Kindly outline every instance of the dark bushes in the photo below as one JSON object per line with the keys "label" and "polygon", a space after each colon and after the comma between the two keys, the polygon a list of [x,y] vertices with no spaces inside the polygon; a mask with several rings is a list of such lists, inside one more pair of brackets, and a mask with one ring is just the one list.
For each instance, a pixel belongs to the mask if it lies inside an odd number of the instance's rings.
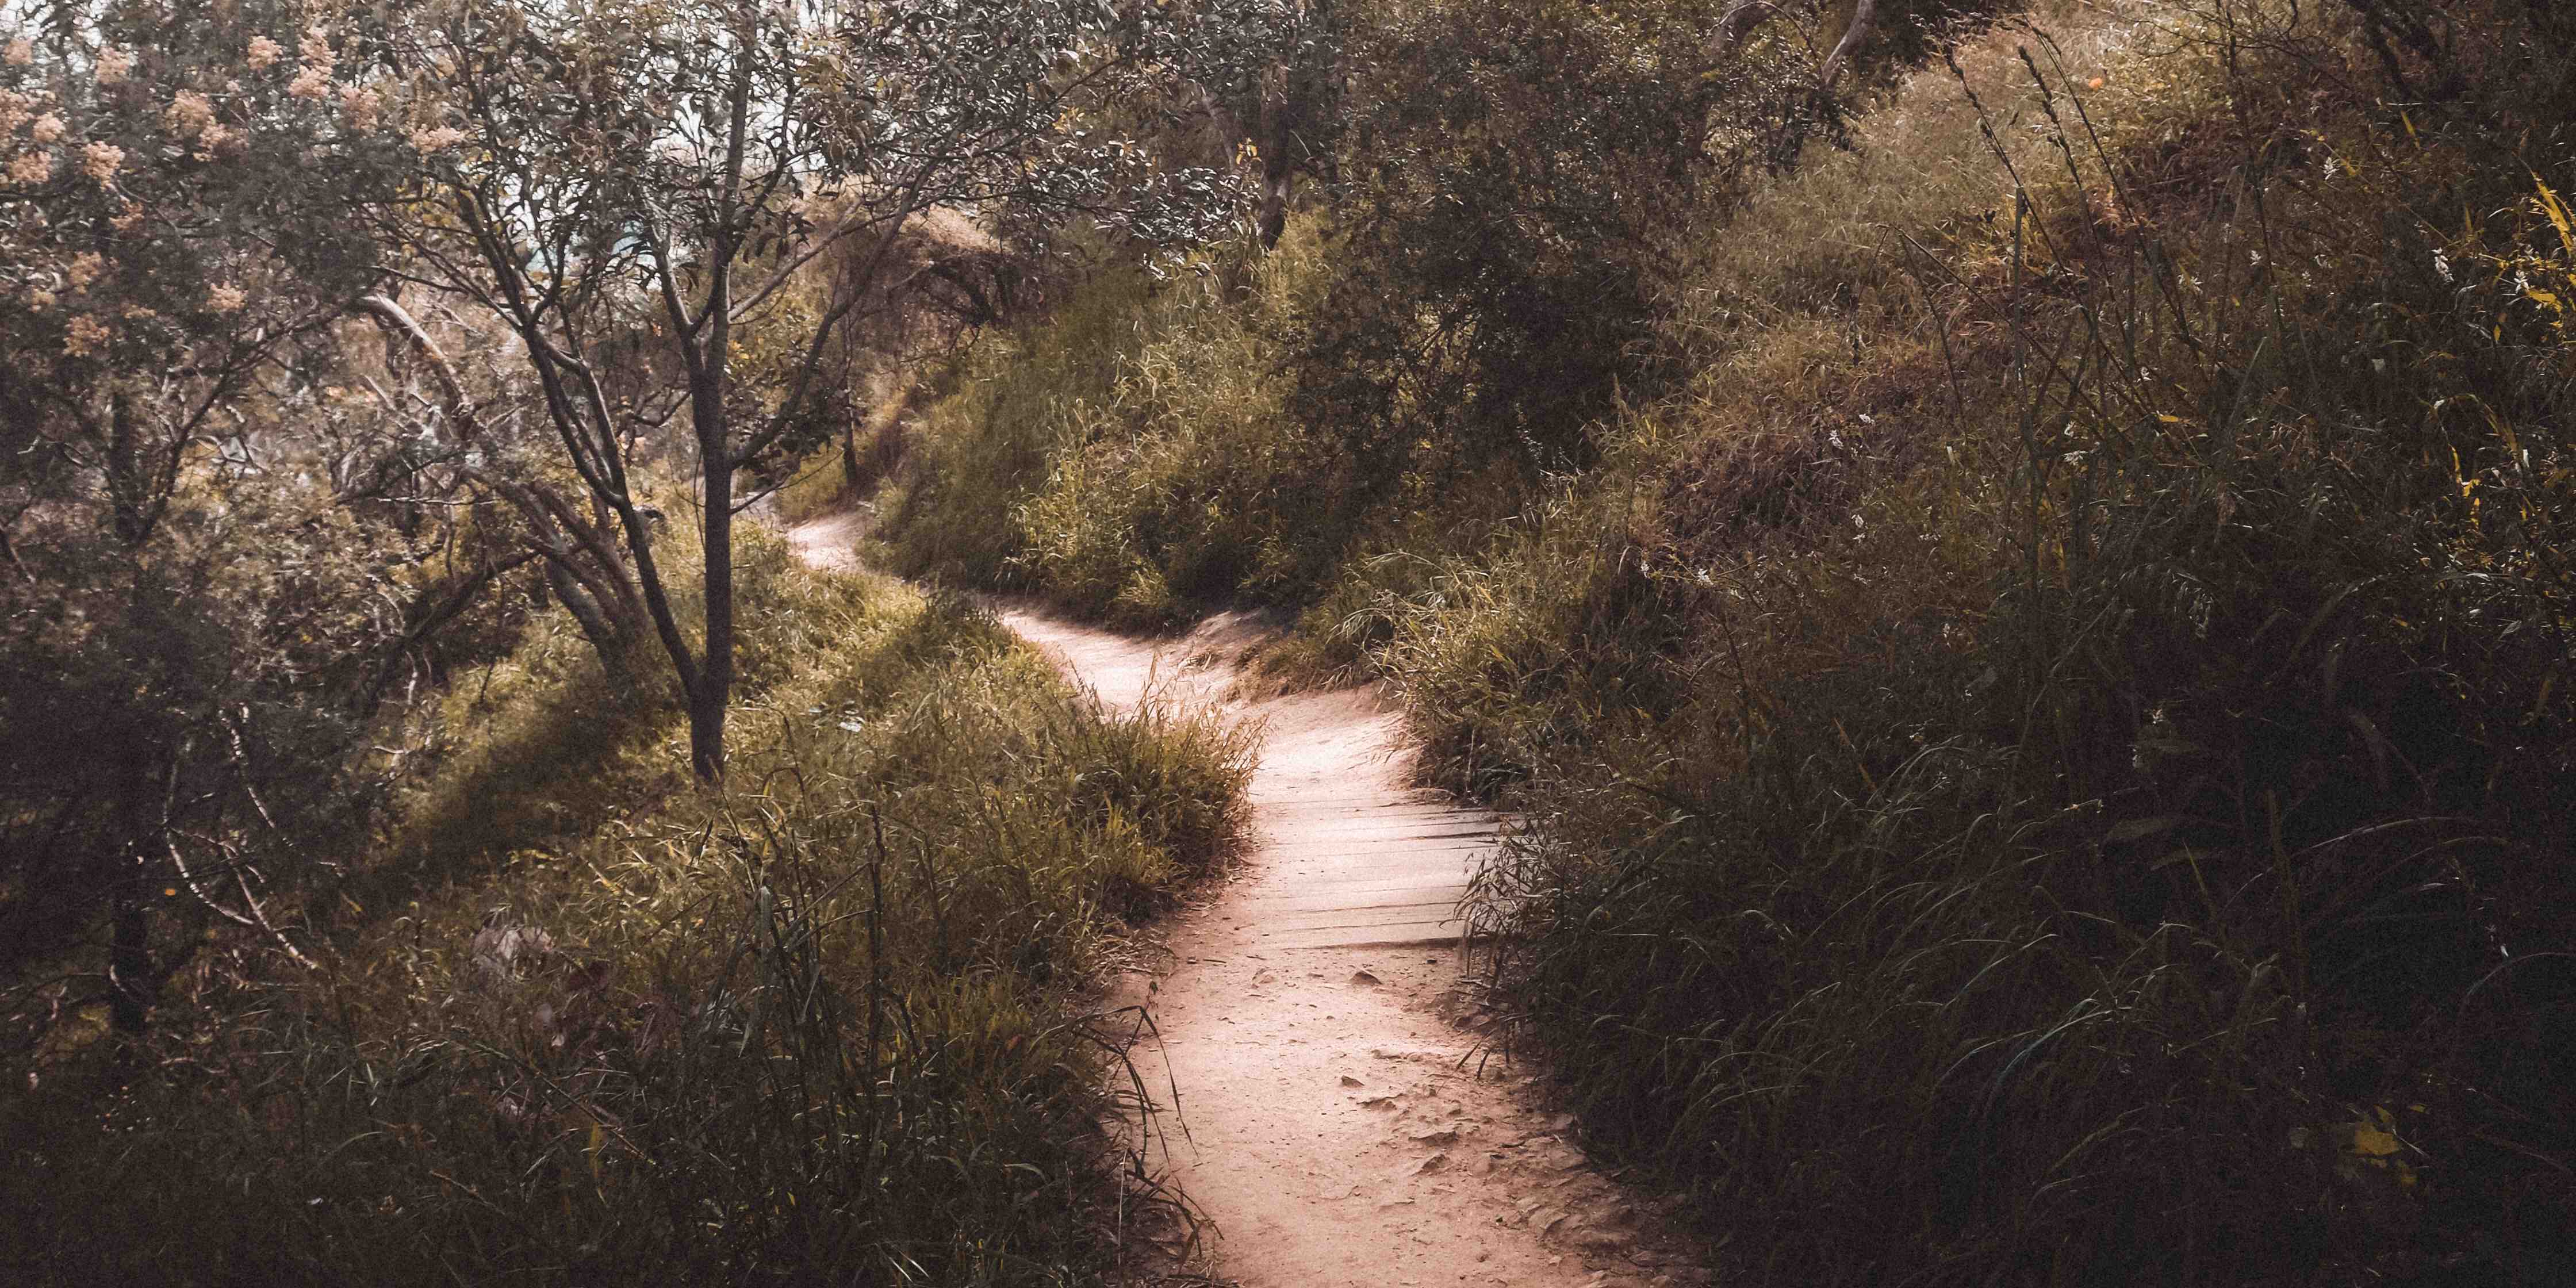
{"label": "dark bushes", "polygon": [[[1485,730],[1451,771],[1468,781],[1514,781],[1532,833],[1485,881],[1515,939],[1496,964],[1599,1144],[1690,1189],[1733,1274],[1817,1283],[2547,1283],[2571,1255],[2570,955],[2570,626],[2567,335],[2552,304],[2568,158],[2559,142],[2518,172],[2476,163],[2499,120],[2547,131],[2514,84],[2478,79],[2533,30],[2503,21],[2457,54],[2472,78],[2441,132],[2355,97],[2353,27],[2246,7],[2205,16],[2175,53],[2084,66],[2028,35],[2029,59],[1963,50],[1967,82],[2013,176],[1985,229],[1879,194],[1882,281],[1839,298],[1758,294],[1803,278],[1756,263],[1718,266],[1712,294],[1755,315],[1702,330],[1711,375],[1629,431],[1636,455],[1604,489],[1681,499],[1728,434],[1809,414],[1846,452],[1818,454],[1844,479],[1705,532],[1672,510],[1604,533],[1694,625],[1575,634],[1515,665],[1488,644],[1506,625],[1568,620],[1563,536],[1522,536],[1400,626],[1389,655],[1430,731]],[[1569,703],[1558,677],[1604,671],[1683,689],[1670,713]],[[2198,84],[2254,152],[2167,151]],[[1828,355],[1848,335],[1851,365],[1935,372],[1900,417]],[[1732,383],[1789,353],[1808,365],[1809,409]],[[2183,163],[2205,196],[2151,218],[2127,193]],[[2502,213],[2456,234],[2403,212],[2461,207]],[[1782,192],[1798,208],[1835,189],[1837,161]],[[2263,114],[2285,99],[2310,105],[2299,143]],[[1918,84],[1902,103],[1915,139],[1939,120]],[[2099,87],[2155,78],[2170,92],[2153,106]]]}
{"label": "dark bushes", "polygon": [[1145,1088],[1115,1075],[1137,1016],[1093,1013],[1083,991],[1122,950],[1124,920],[1223,859],[1237,823],[1243,749],[1208,724],[1154,713],[1120,720],[1081,704],[986,616],[882,582],[831,582],[782,567],[771,544],[756,542],[748,592],[767,657],[806,663],[750,683],[730,787],[695,791],[672,769],[673,712],[589,726],[609,743],[563,778],[519,754],[554,755],[568,694],[539,653],[580,648],[541,640],[500,676],[449,765],[479,801],[436,790],[415,802],[395,859],[472,845],[442,869],[472,881],[345,910],[347,938],[328,972],[282,985],[234,984],[229,1006],[170,1013],[152,1065],[100,1098],[79,1062],[49,1064],[33,1093],[11,1097],[0,1259],[26,1283],[395,1283],[470,1280],[1054,1284],[1100,1282],[1148,1244],[1188,1240],[1188,1214],[1134,1174]]}

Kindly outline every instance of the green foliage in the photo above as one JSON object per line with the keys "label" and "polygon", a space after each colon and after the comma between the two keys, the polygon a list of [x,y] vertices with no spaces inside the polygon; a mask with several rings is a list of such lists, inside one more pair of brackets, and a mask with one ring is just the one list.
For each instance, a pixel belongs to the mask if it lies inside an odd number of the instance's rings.
{"label": "green foliage", "polygon": [[990,349],[972,360],[961,394],[934,409],[925,428],[923,457],[906,490],[887,500],[883,538],[897,567],[992,585],[1034,587],[1096,613],[1136,625],[1167,625],[1191,606],[1242,594],[1293,600],[1329,571],[1345,539],[1364,516],[1352,504],[1364,480],[1328,434],[1307,432],[1284,414],[1285,383],[1269,357],[1322,276],[1321,249],[1301,225],[1269,257],[1151,288],[1137,277],[1105,276],[1010,347]]}
{"label": "green foliage", "polygon": [[[746,562],[746,620],[774,671],[746,676],[730,789],[696,789],[669,752],[684,732],[672,710],[602,711],[579,645],[541,640],[454,701],[460,737],[385,859],[418,883],[401,902],[350,910],[342,950],[323,978],[251,992],[257,1003],[170,1026],[163,1055],[100,1112],[71,1068],[9,1108],[13,1141],[41,1142],[12,1168],[1,1255],[28,1282],[437,1282],[518,1274],[566,1282],[679,1277],[745,1282],[1083,1283],[1109,1276],[1123,1241],[1187,1234],[1175,1207],[1113,1175],[1145,1089],[1113,1079],[1133,1016],[1090,1014],[1080,991],[1119,953],[1125,922],[1222,860],[1238,827],[1245,748],[1204,721],[1155,712],[1114,718],[1080,702],[980,610],[873,579],[829,579],[788,568],[767,541]],[[443,889],[418,863],[452,849]]]}
{"label": "green foliage", "polygon": [[1337,270],[1299,355],[1296,409],[1302,422],[1335,428],[1363,477],[1387,486],[1426,452],[1471,469],[1503,456],[1541,467],[1588,463],[1583,427],[1609,410],[1617,382],[1646,374],[1637,362],[1650,322],[1645,283],[1691,209],[1707,119],[1769,89],[1759,75],[1703,78],[1698,43],[1709,16],[1688,5],[1581,5],[1536,1],[1496,6],[1406,5],[1373,9],[1349,42],[1354,84],[1350,92],[1332,250]]}
{"label": "green foliage", "polygon": [[314,848],[343,846],[363,832],[386,784],[365,750],[367,693],[401,624],[381,612],[401,552],[336,505],[326,490],[285,480],[197,477],[174,489],[155,537],[136,547],[109,538],[103,506],[57,505],[13,533],[11,574],[0,586],[0,646],[11,662],[0,693],[0,979],[0,1050],[13,1060],[53,1034],[58,1016],[112,1000],[137,1024],[166,976],[187,966],[203,941],[250,922],[260,899],[295,890],[315,876]]}
{"label": "green foliage", "polygon": [[[2568,355],[2545,294],[2560,242],[2549,197],[2570,174],[2562,142],[2498,166],[2496,140],[2521,137],[2520,30],[2459,52],[2472,88],[2439,113],[2383,113],[2344,23],[2231,6],[2180,27],[2174,50],[2119,58],[2120,30],[2092,28],[2072,51],[2014,32],[1960,51],[1963,80],[1919,76],[1860,143],[1761,197],[1675,293],[1695,384],[1625,426],[1612,462],[1556,510],[1418,595],[1382,654],[1453,783],[1506,793],[1534,824],[1485,881],[1486,915],[1511,931],[1495,964],[1597,1145],[1688,1190],[1734,1275],[1828,1283],[2550,1282],[2570,1229],[2566,872],[2576,725],[2562,691],[2570,653]],[[2455,231],[2409,211],[2504,211]]]}
{"label": "green foliage", "polygon": [[[983,513],[1010,518],[986,571],[1089,604],[1185,611],[1174,575],[1263,510],[1271,461],[1320,438],[1360,464],[1281,539],[1316,553],[1296,578],[1234,580],[1232,590],[1303,609],[1291,664],[1393,680],[1443,782],[1515,806],[1530,828],[1483,884],[1497,976],[1599,1147],[1680,1189],[1725,1249],[1715,1269],[1746,1282],[2544,1282],[2571,1254],[2567,955],[2571,648],[2568,262],[2565,20],[2546,6],[2228,3],[2055,14],[1951,45],[1948,67],[1893,72],[1845,152],[1758,145],[1830,126],[1828,106],[1778,93],[1712,135],[1686,205],[1622,207],[1604,194],[1657,148],[1602,112],[1527,123],[1514,94],[1547,80],[1550,104],[1688,100],[1645,51],[1626,80],[1586,60],[1627,13],[1385,11],[1343,50],[1409,49],[1444,70],[1413,85],[1354,77],[1338,210],[1283,329],[1244,327],[1258,294],[1081,314],[1093,361],[1048,336],[990,376],[1027,409]],[[1504,56],[1538,30],[1570,49],[1558,68]],[[1908,7],[1885,53],[1922,34]]]}
{"label": "green foliage", "polygon": [[1710,6],[1652,3],[1587,6],[1533,0],[1498,7],[1364,6],[1323,11],[1303,57],[1330,58],[1341,79],[1280,109],[1331,113],[1298,147],[1334,142],[1322,213],[1288,220],[1286,238],[1266,258],[1196,264],[1202,277],[1156,287],[1113,272],[1091,283],[1044,324],[976,358],[965,391],[933,412],[880,535],[901,570],[1039,592],[1125,624],[1164,625],[1215,604],[1246,599],[1305,611],[1296,664],[1317,674],[1365,668],[1361,647],[1383,639],[1383,604],[1421,589],[1426,558],[1469,550],[1543,489],[1546,472],[1592,464],[1596,423],[1674,374],[1655,329],[1661,287],[1693,221],[1739,200],[1751,180],[1833,130],[1840,109],[1818,104],[1786,45],[1766,39],[1718,74],[1703,65]]}

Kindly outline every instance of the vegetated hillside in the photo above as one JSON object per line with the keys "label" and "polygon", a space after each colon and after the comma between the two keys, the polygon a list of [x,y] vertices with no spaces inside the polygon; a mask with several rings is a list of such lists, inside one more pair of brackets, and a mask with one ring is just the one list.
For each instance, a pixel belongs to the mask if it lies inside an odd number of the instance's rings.
{"label": "vegetated hillside", "polygon": [[44,1053],[0,1118],[14,1161],[0,1182],[0,1262],[12,1283],[692,1282],[1054,1284],[1101,1281],[1141,1242],[1187,1233],[1173,1200],[1133,1181],[1108,1127],[1137,1104],[1116,1075],[1133,1016],[1090,1014],[1083,991],[1122,950],[1126,926],[1223,858],[1238,824],[1245,749],[1211,724],[1150,713],[1114,719],[1078,698],[980,609],[878,579],[799,571],[777,540],[747,531],[741,583],[748,649],[734,770],[721,789],[689,780],[677,707],[611,679],[567,622],[538,630],[515,654],[446,690],[438,766],[416,779],[379,851],[347,872],[310,974],[250,952],[212,956],[165,995],[152,1037],[110,1065],[75,1048]]}
{"label": "vegetated hillside", "polygon": [[[1598,1148],[1685,1192],[1735,1283],[2551,1283],[2576,1259],[2576,941],[2570,447],[2576,18],[2541,3],[2141,3],[2045,8],[1883,76],[1838,149],[1831,118],[1752,168],[1704,165],[1686,190],[1619,183],[1658,143],[1512,134],[1508,93],[1480,91],[1486,130],[1402,137],[1391,89],[1348,110],[1467,178],[1518,175],[1517,202],[1407,202],[1354,167],[1272,256],[1156,287],[1119,278],[970,366],[887,508],[891,557],[1148,622],[1245,597],[1299,611],[1304,666],[1372,670],[1400,687],[1442,780],[1525,811],[1530,831],[1485,880],[1499,979]],[[1598,249],[1614,275],[1572,292],[1580,264],[1461,234],[1462,205],[1545,247]],[[1486,43],[1560,12],[1507,4],[1457,32],[1472,75]],[[1563,60],[1599,109],[1636,107],[1641,84],[1585,62]],[[1516,390],[1515,370],[1575,371],[1591,354],[1594,388]],[[1575,220],[1593,198],[1666,203],[1612,226]],[[1610,7],[1586,38],[1613,41],[1657,11]],[[1465,21],[1436,4],[1405,7],[1404,22]],[[1513,168],[1520,143],[1565,165]]]}

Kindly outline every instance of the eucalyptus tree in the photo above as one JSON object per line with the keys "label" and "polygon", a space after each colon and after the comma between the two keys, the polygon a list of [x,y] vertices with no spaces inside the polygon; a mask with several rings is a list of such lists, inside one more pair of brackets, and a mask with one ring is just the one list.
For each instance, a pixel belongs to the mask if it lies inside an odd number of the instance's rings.
{"label": "eucalyptus tree", "polygon": [[[896,252],[907,226],[927,212],[1082,216],[1158,244],[1208,236],[1234,219],[1236,186],[1220,171],[1160,169],[1145,143],[1106,128],[1182,88],[1182,78],[1232,42],[1222,3],[1195,7],[1096,0],[718,0],[435,0],[412,11],[385,52],[422,167],[406,198],[382,211],[404,275],[425,288],[478,304],[514,336],[581,504],[545,507],[565,544],[582,548],[589,581],[575,598],[613,635],[657,640],[688,708],[694,771],[719,779],[735,668],[734,522],[753,499],[736,486],[747,471],[816,445],[828,424],[829,382],[818,378],[832,338],[918,262]],[[702,568],[702,613],[693,629],[680,604],[647,468],[666,436],[682,441]],[[829,252],[842,266],[818,298],[803,270]]]}
{"label": "eucalyptus tree", "polygon": [[8,0],[0,5],[0,658],[0,1009],[19,1040],[101,1005],[119,1032],[141,1031],[166,980],[226,924],[300,954],[278,905],[327,833],[363,821],[372,679],[416,624],[409,600],[435,580],[397,526],[353,508],[331,463],[311,449],[353,410],[335,397],[334,318],[376,279],[376,244],[349,215],[407,166],[409,144],[387,130],[375,92],[352,82],[345,47],[268,0]]}

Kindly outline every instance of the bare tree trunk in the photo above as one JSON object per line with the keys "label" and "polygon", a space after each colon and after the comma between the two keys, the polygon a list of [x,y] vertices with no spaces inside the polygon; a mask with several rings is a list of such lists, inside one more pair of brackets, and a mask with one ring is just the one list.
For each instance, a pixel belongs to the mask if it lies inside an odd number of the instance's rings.
{"label": "bare tree trunk", "polygon": [[598,600],[582,587],[560,560],[551,557],[545,560],[545,581],[554,598],[574,620],[603,663],[612,673],[623,675],[629,671],[631,638],[603,610]]}
{"label": "bare tree trunk", "polygon": [[1874,26],[1876,0],[1855,0],[1851,17],[1841,37],[1819,70],[1819,81],[1830,90],[1847,60],[1871,36]]}
{"label": "bare tree trunk", "polygon": [[[1773,0],[1738,0],[1723,13],[1703,48],[1710,63],[1734,56],[1763,23],[1781,14],[1780,5]],[[1874,33],[1876,0],[1850,0],[1850,17],[1839,39],[1818,69],[1819,83],[1829,90],[1849,60]]]}
{"label": "bare tree trunk", "polygon": [[1258,147],[1263,170],[1263,187],[1256,227],[1263,249],[1273,249],[1283,234],[1298,175],[1317,162],[1332,124],[1336,52],[1334,7],[1323,0],[1307,0],[1296,7],[1297,41],[1285,60],[1262,73],[1256,91],[1249,137]]}
{"label": "bare tree trunk", "polygon": [[734,616],[732,463],[721,456],[721,438],[716,443],[719,454],[706,458],[703,471],[705,501],[703,542],[705,626],[697,683],[688,695],[693,768],[700,778],[713,783],[724,773],[724,734],[734,667]]}
{"label": "bare tree trunk", "polygon": [[135,863],[135,870],[118,883],[110,914],[110,1018],[113,1031],[125,1037],[138,1037],[145,1031],[158,988],[150,953],[148,912],[140,862]]}
{"label": "bare tree trunk", "polygon": [[[473,470],[517,509],[536,535],[531,544],[545,562],[544,579],[555,600],[570,614],[607,669],[622,678],[633,674],[632,651],[645,630],[645,610],[629,572],[595,524],[584,524],[574,509],[539,483],[494,479]],[[354,309],[376,321],[390,345],[398,343],[427,368],[440,393],[442,408],[461,443],[473,443],[486,433],[451,362],[426,330],[399,304],[387,296],[369,295],[357,301]],[[586,553],[590,567],[579,562]]]}
{"label": "bare tree trunk", "polygon": [[1263,250],[1273,249],[1282,236],[1299,160],[1292,152],[1299,142],[1295,127],[1298,114],[1293,96],[1297,79],[1293,68],[1276,73],[1277,83],[1264,89],[1258,110],[1259,144],[1264,173],[1264,187],[1257,227]]}
{"label": "bare tree trunk", "polygon": [[1714,62],[1733,55],[1739,49],[1755,27],[1778,12],[1777,5],[1769,0],[1738,0],[1721,17],[1705,48],[1707,59]]}

